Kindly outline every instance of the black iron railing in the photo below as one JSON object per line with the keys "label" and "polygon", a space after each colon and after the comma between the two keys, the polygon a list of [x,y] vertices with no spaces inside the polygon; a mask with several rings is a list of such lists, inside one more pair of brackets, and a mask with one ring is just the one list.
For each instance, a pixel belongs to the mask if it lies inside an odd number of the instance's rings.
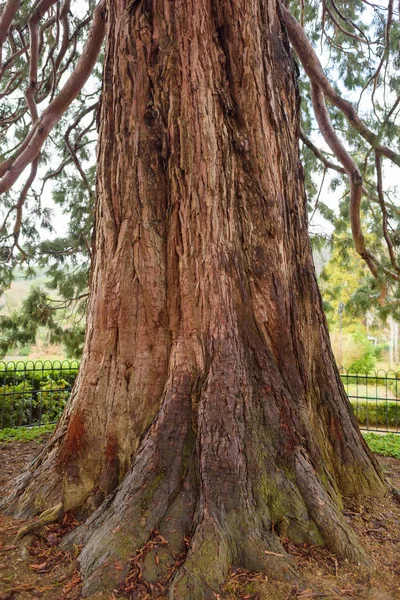
{"label": "black iron railing", "polygon": [[348,397],[361,429],[366,431],[400,433],[400,372],[380,370],[356,371],[341,368],[340,373]]}
{"label": "black iron railing", "polygon": [[[75,361],[35,361],[0,362],[0,429],[11,427],[41,425],[56,422],[66,404],[79,369],[79,363]],[[400,433],[400,372],[379,370],[355,371],[342,368],[340,372],[344,386],[354,412],[362,430],[380,432]]]}
{"label": "black iron railing", "polygon": [[75,361],[45,361],[26,361],[6,362],[0,361],[0,429],[24,426],[43,425],[57,421],[68,399],[79,368],[79,363]]}

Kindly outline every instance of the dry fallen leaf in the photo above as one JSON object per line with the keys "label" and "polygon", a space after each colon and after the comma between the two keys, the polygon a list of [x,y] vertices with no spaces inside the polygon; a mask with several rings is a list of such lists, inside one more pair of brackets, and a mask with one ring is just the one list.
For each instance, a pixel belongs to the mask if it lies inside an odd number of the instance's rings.
{"label": "dry fallen leaf", "polygon": [[34,564],[30,565],[30,568],[36,571],[41,571],[45,570],[47,566],[47,562],[43,562],[45,563],[38,564]]}

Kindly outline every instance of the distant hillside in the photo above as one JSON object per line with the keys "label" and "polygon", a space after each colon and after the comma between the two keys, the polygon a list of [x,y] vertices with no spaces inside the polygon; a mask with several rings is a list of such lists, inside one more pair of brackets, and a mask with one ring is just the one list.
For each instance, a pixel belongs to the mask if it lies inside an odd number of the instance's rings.
{"label": "distant hillside", "polygon": [[5,292],[0,298],[0,315],[9,315],[14,310],[20,308],[23,301],[28,295],[31,287],[43,285],[46,281],[46,276],[42,273],[38,273],[35,277],[26,279],[23,272],[17,276],[15,280],[11,285],[10,289]]}
{"label": "distant hillside", "polygon": [[[46,281],[46,277],[44,273],[38,272],[35,277],[26,278],[22,271],[16,278],[9,289],[0,297],[0,316],[7,316],[21,307],[23,300],[27,297],[32,286],[42,286]],[[64,352],[61,345],[48,344],[48,331],[44,328],[40,328],[36,344],[31,346],[15,348],[12,354],[8,355],[5,360],[33,359],[31,360],[49,359],[51,360],[64,358]]]}

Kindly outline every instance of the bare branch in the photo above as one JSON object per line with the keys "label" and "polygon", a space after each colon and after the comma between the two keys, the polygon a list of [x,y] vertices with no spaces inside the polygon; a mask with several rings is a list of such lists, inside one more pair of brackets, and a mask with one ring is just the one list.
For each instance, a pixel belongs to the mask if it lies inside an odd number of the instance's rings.
{"label": "bare branch", "polygon": [[[13,54],[7,60],[4,64],[0,69],[0,81],[3,76],[5,72],[11,68],[15,62],[22,54],[26,54],[30,46],[23,41],[22,47],[18,49],[15,49]],[[40,29],[40,33],[39,54],[43,45],[43,36],[45,31],[52,26],[55,22],[55,16],[52,16],[44,23]],[[22,32],[18,32],[20,36]],[[29,55],[27,59],[29,62]]]}
{"label": "bare branch", "polygon": [[[333,13],[326,4],[326,2],[324,2],[324,6],[326,11],[337,28],[345,35],[361,43],[369,42],[364,38],[366,37],[361,38],[361,37],[344,28],[340,23]],[[304,26],[300,23],[302,27]]]}
{"label": "bare branch", "polygon": [[397,263],[393,246],[388,230],[388,216],[386,204],[384,197],[383,187],[382,164],[382,159],[378,152],[375,152],[375,161],[377,177],[377,184],[378,198],[382,214],[382,219],[383,235],[386,242],[389,254],[390,259],[392,266],[397,273],[400,273],[400,268]]}
{"label": "bare branch", "polygon": [[[0,180],[0,193],[7,191],[17,180],[25,169],[38,155],[49,134],[71,103],[78,95],[90,75],[97,60],[103,42],[105,31],[105,12],[106,0],[100,0],[94,14],[93,21],[86,44],[74,70],[62,89],[45,110],[31,130],[23,144],[24,149],[14,161],[8,166],[8,170]],[[0,167],[0,171],[4,171],[4,163]]]}
{"label": "bare branch", "polygon": [[351,227],[356,250],[366,261],[371,271],[375,277],[379,277],[374,262],[371,265],[369,259],[365,246],[365,242],[362,232],[360,216],[360,207],[362,195],[362,179],[361,174],[357,165],[344,146],[338,137],[332,125],[326,105],[324,96],[320,88],[312,81],[311,88],[312,101],[316,118],[322,135],[329,146],[344,168],[348,176],[351,190],[350,209],[350,215]]}
{"label": "bare branch", "polygon": [[25,203],[28,193],[36,177],[38,168],[39,161],[39,157],[36,157],[31,165],[31,171],[29,176],[21,192],[17,205],[15,206],[16,212],[16,218],[13,231],[14,245],[18,247],[21,250],[19,246],[19,237],[22,223],[23,207]]}
{"label": "bare branch", "polygon": [[356,29],[367,42],[369,42],[368,41],[364,33],[351,19],[347,17],[342,13],[338,7],[335,2],[335,0],[330,0],[335,11],[340,18],[345,22],[352,25],[354,29]]}
{"label": "bare branch", "polygon": [[[89,183],[78,158],[76,151],[77,140],[74,146],[71,144],[70,137],[71,132],[75,129],[82,118],[91,112],[97,110],[99,102],[96,103],[86,108],[71,125],[66,132],[64,138],[69,152],[75,165],[78,170],[85,185],[91,196],[93,191]],[[86,129],[80,134],[79,138],[85,135],[85,131],[88,131],[93,123],[97,115],[94,114],[91,122]]]}
{"label": "bare branch", "polygon": [[44,14],[59,0],[41,0],[29,20],[30,46],[29,82],[28,88],[26,92],[26,97],[27,103],[33,124],[38,118],[38,114],[35,99],[35,94],[37,83],[37,75],[39,55],[39,40],[38,25]]}
{"label": "bare branch", "polygon": [[[337,135],[332,125],[326,105],[324,96],[320,88],[312,82],[311,86],[312,96],[312,101],[317,121],[321,132],[326,142],[342,164],[349,178],[350,190],[350,223],[356,251],[363,258],[375,279],[379,282],[381,292],[380,295],[380,302],[383,306],[387,293],[387,289],[386,284],[380,276],[378,266],[381,267],[379,260],[366,248],[361,223],[360,210],[363,191],[363,187],[361,174],[357,165],[337,136]],[[385,270],[385,273],[389,275],[389,271]],[[397,279],[397,275],[393,278]]]}
{"label": "bare branch", "polygon": [[362,90],[359,98],[358,105],[360,104],[361,98],[364,92],[372,81],[374,83],[372,95],[372,100],[374,107],[374,112],[376,117],[377,115],[375,108],[374,98],[376,91],[378,78],[380,74],[382,68],[388,56],[390,40],[390,32],[392,23],[393,15],[393,0],[389,0],[388,9],[388,16],[386,25],[385,30],[385,45],[383,54],[375,72],[369,79]]}
{"label": "bare branch", "polygon": [[344,168],[332,162],[324,156],[323,152],[305,135],[302,129],[300,129],[300,138],[302,141],[314,154],[322,163],[326,169],[331,169],[336,171],[342,174],[347,174]]}
{"label": "bare branch", "polygon": [[19,8],[20,4],[20,0],[8,0],[1,15],[0,20],[0,67],[2,63],[2,49],[4,42],[7,38],[10,26],[15,15]]}
{"label": "bare branch", "polygon": [[325,168],[323,174],[318,194],[316,199],[314,208],[310,218],[309,219],[309,223],[311,223],[316,212],[318,208],[321,194],[322,192],[325,181],[327,170],[327,168]]}
{"label": "bare branch", "polygon": [[357,132],[376,150],[382,155],[388,158],[397,165],[400,166],[400,155],[388,147],[380,144],[379,136],[370,130],[357,113],[352,104],[341,97],[334,89],[328,80],[324,73],[320,62],[312,46],[300,25],[287,9],[281,3],[281,9],[290,40],[302,64],[307,75],[313,83],[319,87],[324,94],[336,107],[340,109]]}

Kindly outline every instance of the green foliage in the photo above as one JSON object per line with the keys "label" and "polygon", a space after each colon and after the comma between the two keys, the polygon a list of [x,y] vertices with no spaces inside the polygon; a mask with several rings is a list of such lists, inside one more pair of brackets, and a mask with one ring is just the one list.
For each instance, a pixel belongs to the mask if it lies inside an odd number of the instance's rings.
{"label": "green foliage", "polygon": [[353,323],[355,319],[365,316],[366,312],[370,310],[377,293],[376,284],[363,260],[355,251],[352,245],[353,243],[348,231],[340,234],[334,233],[332,241],[332,252],[329,260],[325,265],[319,279],[319,284],[326,308],[328,321],[333,328],[337,327],[339,321],[337,317],[338,306],[342,302],[344,306],[342,321],[344,329]]}
{"label": "green foliage", "polygon": [[[384,330],[387,317],[391,314],[396,314],[396,308],[381,307],[377,301],[380,292],[376,281],[371,275],[363,260],[357,254],[351,245],[352,241],[347,232],[339,234],[335,233],[333,237],[332,252],[319,277],[319,282],[325,310],[331,334],[331,339],[336,359],[340,364],[356,371],[373,369],[387,347]],[[338,313],[339,303],[344,303],[341,317]],[[374,344],[370,341],[369,336],[375,337],[379,342]]]}
{"label": "green foliage", "polygon": [[[78,372],[77,364],[71,368],[67,368],[67,364],[58,362],[51,368],[45,369],[46,363],[28,364],[28,368],[19,362],[13,370],[13,364],[0,363],[0,427],[13,427],[37,423],[47,423],[56,421],[59,417],[66,404],[73,384]],[[51,362],[46,364],[51,367]]]}
{"label": "green foliage", "polygon": [[0,387],[0,394],[1,416],[2,426],[7,427],[11,427],[26,424],[30,422],[30,415],[35,409],[38,402],[34,399],[32,387],[29,383],[25,381],[16,385],[7,385]]}
{"label": "green foliage", "polygon": [[[22,307],[9,314],[0,316],[0,357],[16,347],[20,348],[34,344],[39,327],[46,327],[51,343],[63,343],[68,356],[79,356],[83,344],[91,241],[93,225],[95,174],[95,148],[97,140],[96,111],[101,83],[102,55],[86,86],[70,106],[45,143],[40,159],[39,177],[35,182],[25,202],[20,236],[23,252],[10,257],[8,252],[13,239],[13,219],[0,233],[0,297],[23,268],[26,277],[34,276],[37,268],[45,272],[45,283],[32,290]],[[39,67],[40,78],[35,96],[40,112],[52,95],[56,94],[76,65],[87,37],[96,0],[88,0],[85,6],[76,0],[72,0],[68,8],[68,35],[71,43],[59,66],[62,77],[57,77],[54,86],[53,75],[55,60],[61,50],[60,22],[44,29],[43,46]],[[12,117],[24,105],[23,94],[29,86],[29,53],[22,52],[15,60],[11,69],[5,70],[0,82],[1,101],[0,117]],[[13,121],[12,127],[3,127],[0,132],[1,160],[8,157],[17,143],[24,138],[29,128],[29,120],[23,116]],[[22,2],[15,19],[18,31],[27,31],[27,19],[34,9],[34,0]],[[0,217],[4,217],[18,202],[20,190],[18,185],[8,193],[1,196]],[[45,205],[50,194],[66,226],[63,235],[56,237],[53,229],[54,211]],[[17,48],[10,48],[8,38],[3,46],[3,63],[16,50],[21,42],[18,36],[11,36]],[[7,97],[7,88],[10,84],[17,91]],[[74,157],[65,143],[66,133],[74,153]],[[14,73],[20,73],[17,81],[13,84]],[[40,26],[47,22],[46,10]],[[79,173],[74,161],[79,161],[81,168]]]}
{"label": "green foliage", "polygon": [[[68,268],[58,278],[58,293],[63,293],[63,300],[51,300],[45,287],[32,287],[27,297],[23,300],[21,308],[12,312],[10,316],[4,316],[0,321],[0,356],[4,356],[14,348],[19,348],[19,354],[24,357],[23,348],[35,343],[40,328],[44,327],[48,333],[48,339],[50,343],[63,343],[65,350],[65,354],[68,358],[80,356],[82,349],[85,326],[85,318],[87,297],[85,293],[77,301],[72,298],[67,299],[67,296],[77,293],[76,275],[69,278]],[[86,287],[86,278],[81,271],[82,287]]]}
{"label": "green foliage", "polygon": [[356,331],[352,336],[353,345],[352,350],[354,354],[352,360],[349,359],[344,362],[350,370],[357,371],[365,370],[366,371],[373,369],[376,363],[377,355],[379,351],[366,336],[366,335],[359,331]]}
{"label": "green foliage", "polygon": [[388,384],[388,388],[391,392],[396,398],[400,398],[400,373],[396,373],[392,372],[393,379],[389,380],[388,381],[387,386]]}
{"label": "green foliage", "polygon": [[363,437],[372,451],[373,452],[385,456],[393,457],[399,459],[400,459],[400,435],[396,434],[391,434],[363,433]]}
{"label": "green foliage", "polygon": [[[290,2],[290,9],[300,21],[303,6],[304,29],[320,57],[325,72],[336,90],[345,98],[354,104],[360,116],[377,135],[380,141],[398,151],[400,144],[400,123],[397,102],[400,91],[398,39],[400,26],[396,15],[392,20],[389,36],[386,30],[388,7],[359,0],[320,3],[312,0],[302,3]],[[305,169],[310,215],[318,214],[328,221],[333,229],[333,248],[339,247],[333,261],[342,268],[342,285],[337,285],[332,297],[325,296],[325,305],[333,316],[335,310],[328,303],[337,301],[339,292],[351,279],[352,295],[345,301],[347,312],[357,318],[372,308],[383,321],[390,313],[396,320],[400,321],[400,286],[393,281],[389,286],[385,308],[379,305],[379,286],[365,267],[359,267],[354,260],[354,246],[349,225],[349,189],[347,176],[332,170],[328,172],[322,195],[320,184],[325,167],[306,145],[301,144],[302,160]],[[334,129],[357,163],[364,178],[365,193],[361,208],[362,225],[368,248],[381,262],[379,276],[386,280],[388,270],[398,270],[391,263],[386,242],[383,235],[383,219],[377,196],[375,158],[368,145],[347,122],[342,113],[332,106],[328,106]],[[302,99],[302,128],[305,134],[322,152],[327,160],[340,164],[322,142],[311,105],[309,80],[300,66],[300,88]],[[400,249],[400,213],[397,207],[398,190],[392,174],[384,172],[384,194],[388,219],[388,228],[396,256]],[[329,192],[341,193],[338,210],[332,211]],[[377,71],[380,75],[374,80]]]}
{"label": "green foliage", "polygon": [[29,356],[29,355],[31,351],[31,346],[23,346],[19,348],[19,356],[25,357]]}
{"label": "green foliage", "polygon": [[362,425],[366,425],[373,428],[378,426],[387,427],[399,427],[400,423],[400,407],[399,402],[393,401],[385,401],[359,400],[350,399],[353,410],[359,424]]}
{"label": "green foliage", "polygon": [[374,368],[382,353],[386,348],[386,344],[375,344],[368,338],[367,329],[361,324],[357,323],[355,324],[347,325],[343,332],[338,331],[336,324],[332,326],[331,339],[334,354],[338,363],[347,369],[355,372],[359,371],[366,372]]}
{"label": "green foliage", "polygon": [[0,384],[12,384],[14,385],[28,380],[35,389],[39,389],[40,383],[51,379],[55,381],[66,379],[73,383],[77,375],[79,368],[79,363],[76,361],[35,361],[28,360],[24,362],[22,361],[6,363],[2,361],[0,363]]}
{"label": "green foliage", "polygon": [[0,430],[0,442],[28,442],[34,440],[40,442],[43,437],[54,432],[55,426],[53,423],[48,425],[30,427],[8,428]]}
{"label": "green foliage", "polygon": [[59,381],[49,380],[40,381],[39,388],[34,389],[29,382],[23,382],[17,385],[8,385],[0,387],[0,403],[1,409],[0,422],[3,427],[11,427],[27,425],[33,423],[50,423],[56,421],[59,417],[65,406],[70,394],[70,384],[65,380],[60,379]]}

